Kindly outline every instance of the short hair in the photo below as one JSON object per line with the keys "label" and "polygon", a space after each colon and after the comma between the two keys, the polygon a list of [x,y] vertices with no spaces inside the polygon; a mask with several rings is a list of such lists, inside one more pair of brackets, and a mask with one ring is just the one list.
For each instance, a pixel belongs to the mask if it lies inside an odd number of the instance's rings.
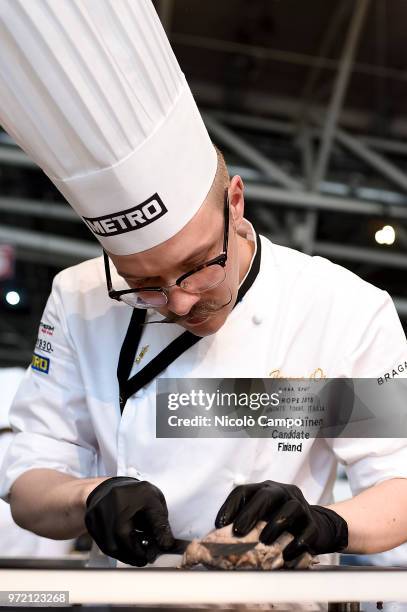
{"label": "short hair", "polygon": [[215,176],[209,193],[214,203],[215,207],[223,210],[225,189],[229,187],[230,178],[226,163],[223,154],[219,148],[215,145],[213,145],[216,151],[217,155],[217,168]]}

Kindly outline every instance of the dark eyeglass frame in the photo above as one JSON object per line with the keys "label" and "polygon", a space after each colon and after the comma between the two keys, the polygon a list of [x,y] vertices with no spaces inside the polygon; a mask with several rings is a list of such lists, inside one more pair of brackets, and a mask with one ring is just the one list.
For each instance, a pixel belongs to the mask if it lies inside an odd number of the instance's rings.
{"label": "dark eyeglass frame", "polygon": [[229,227],[229,204],[228,189],[225,189],[224,200],[224,227],[223,252],[218,256],[201,264],[190,271],[182,275],[171,285],[164,287],[140,287],[136,289],[115,290],[112,286],[109,258],[104,249],[103,250],[107,289],[109,297],[114,300],[121,301],[121,296],[132,293],[136,293],[153,291],[155,292],[159,291],[165,295],[168,303],[169,296],[168,289],[174,286],[178,286],[182,289],[181,285],[184,280],[193,274],[207,267],[215,265],[219,265],[224,268],[226,266],[228,245]]}

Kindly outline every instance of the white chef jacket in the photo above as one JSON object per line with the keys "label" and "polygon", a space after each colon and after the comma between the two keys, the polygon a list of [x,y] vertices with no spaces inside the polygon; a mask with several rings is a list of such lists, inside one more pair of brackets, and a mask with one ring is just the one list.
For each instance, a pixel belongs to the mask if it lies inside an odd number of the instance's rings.
{"label": "white chef jacket", "polygon": [[[11,485],[20,474],[33,467],[51,468],[79,477],[126,475],[152,482],[163,491],[168,505],[170,522],[175,536],[184,538],[201,537],[212,529],[217,511],[231,490],[239,484],[267,479],[296,484],[311,504],[329,504],[332,500],[332,488],[338,460],[345,464],[353,495],[388,478],[407,477],[407,442],[403,439],[303,439],[302,452],[278,452],[278,440],[269,438],[253,439],[231,438],[157,439],[155,433],[155,381],[151,382],[128,400],[121,418],[116,374],[119,353],[132,315],[132,307],[108,298],[102,257],[65,270],[57,275],[41,322],[39,338],[49,343],[47,353],[37,348],[36,369],[28,369],[11,410],[12,424],[19,432],[12,444],[0,475],[1,495],[6,499]],[[376,288],[345,269],[321,257],[312,257],[273,243],[261,236],[262,249],[260,270],[252,286],[218,332],[202,339],[180,356],[161,373],[161,377],[217,378],[222,377],[378,377],[407,361],[406,339],[392,301],[387,293]],[[148,346],[143,358],[133,366],[133,375],[184,330],[175,324],[144,327],[138,351]],[[114,273],[113,285],[120,288],[120,278]],[[242,234],[250,232],[245,221],[240,230]]]}
{"label": "white chef jacket", "polygon": [[[73,545],[73,540],[53,540],[41,537],[17,526],[12,517],[9,505],[0,500],[0,557],[14,557],[18,556],[31,557],[59,557],[70,552]],[[0,406],[0,430],[9,428],[9,409],[24,372],[22,368],[16,367],[12,368],[0,368],[0,377],[1,399]],[[15,434],[9,432],[3,432],[0,436],[0,464]]]}

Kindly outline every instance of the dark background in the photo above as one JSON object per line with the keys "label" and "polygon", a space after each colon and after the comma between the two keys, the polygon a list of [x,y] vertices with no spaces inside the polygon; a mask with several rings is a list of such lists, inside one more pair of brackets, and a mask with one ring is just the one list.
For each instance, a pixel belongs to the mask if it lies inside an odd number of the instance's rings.
{"label": "dark background", "polygon": [[[240,173],[246,184],[246,214],[259,231],[276,242],[329,258],[392,294],[403,324],[407,328],[407,229],[406,225],[407,153],[407,46],[405,42],[406,0],[229,0],[205,2],[194,0],[156,0],[155,5],[208,126],[212,139],[224,152],[231,174]],[[61,269],[100,253],[98,244],[43,173],[0,131],[0,244],[14,245],[16,259],[13,276],[0,282],[0,366],[27,365],[34,345],[39,321],[55,274]],[[375,242],[375,232],[389,223],[396,231],[395,244],[380,246]],[[365,5],[366,10],[352,58],[348,37]],[[327,126],[332,128],[333,137],[324,162],[325,170],[318,173],[322,142],[327,138]],[[4,299],[8,290],[18,290],[22,298],[19,306],[9,306]],[[345,83],[337,114],[334,106],[339,97],[338,80],[341,75]],[[346,75],[347,59],[351,70]]]}

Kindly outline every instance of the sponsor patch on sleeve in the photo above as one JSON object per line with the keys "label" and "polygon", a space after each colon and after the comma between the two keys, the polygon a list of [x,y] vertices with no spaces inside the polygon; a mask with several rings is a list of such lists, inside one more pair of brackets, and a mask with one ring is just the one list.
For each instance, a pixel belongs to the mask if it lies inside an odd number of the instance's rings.
{"label": "sponsor patch on sleeve", "polygon": [[31,368],[34,370],[36,370],[45,374],[48,374],[49,372],[50,363],[50,359],[39,355],[35,353],[34,353],[32,357]]}
{"label": "sponsor patch on sleeve", "polygon": [[36,349],[40,351],[43,351],[48,353],[52,353],[54,349],[51,342],[38,337],[36,341]]}
{"label": "sponsor patch on sleeve", "polygon": [[49,336],[53,336],[55,327],[42,321],[40,323],[39,329],[39,333],[42,334]]}

